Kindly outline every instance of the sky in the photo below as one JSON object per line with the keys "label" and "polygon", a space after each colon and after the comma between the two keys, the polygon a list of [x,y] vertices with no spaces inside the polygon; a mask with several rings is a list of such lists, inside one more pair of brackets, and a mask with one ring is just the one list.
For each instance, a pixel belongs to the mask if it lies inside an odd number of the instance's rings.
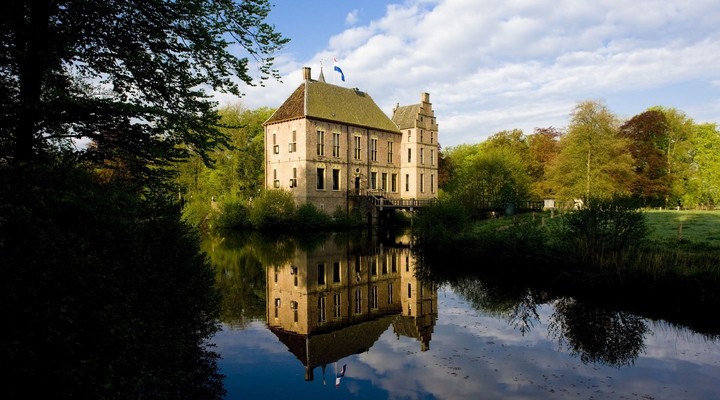
{"label": "sky", "polygon": [[[274,7],[266,21],[292,41],[275,55],[275,65],[282,77],[281,82],[271,81],[263,87],[243,87],[243,98],[217,95],[221,104],[241,104],[248,108],[279,107],[302,81],[302,67],[311,67],[314,80],[322,67],[326,82],[367,92],[381,109],[390,115],[394,106],[420,103],[421,92],[428,92],[439,126],[439,144],[444,147],[478,143],[503,130],[521,129],[527,136],[539,127],[565,128],[576,104],[588,100],[603,102],[611,112],[625,120],[654,106],[678,109],[698,123],[720,123],[720,2],[714,0],[327,0],[270,0]],[[341,82],[339,74],[332,71],[335,57],[347,80]]]}

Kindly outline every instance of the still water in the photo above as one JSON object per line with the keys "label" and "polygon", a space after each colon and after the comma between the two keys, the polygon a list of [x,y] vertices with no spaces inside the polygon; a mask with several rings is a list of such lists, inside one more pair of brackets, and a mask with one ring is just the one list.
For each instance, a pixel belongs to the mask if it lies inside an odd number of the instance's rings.
{"label": "still water", "polygon": [[469,277],[449,283],[423,282],[414,275],[418,266],[406,236],[381,240],[376,237],[343,233],[319,237],[287,238],[219,236],[207,239],[205,247],[217,270],[217,280],[225,298],[222,329],[214,338],[228,399],[324,398],[399,399],[715,399],[720,398],[720,343],[716,332],[698,333],[669,321],[651,320],[637,315],[581,303],[569,298],[550,299],[539,292],[502,293],[502,288]]}

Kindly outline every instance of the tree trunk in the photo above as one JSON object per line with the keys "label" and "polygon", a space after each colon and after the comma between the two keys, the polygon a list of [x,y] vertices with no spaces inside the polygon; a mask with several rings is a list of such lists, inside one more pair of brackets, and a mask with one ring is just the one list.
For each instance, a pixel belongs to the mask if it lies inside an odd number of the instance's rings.
{"label": "tree trunk", "polygon": [[41,92],[50,49],[48,43],[53,39],[49,37],[49,27],[50,1],[31,1],[26,8],[14,2],[10,11],[13,15],[15,35],[15,50],[17,54],[19,85],[19,110],[18,121],[14,131],[15,138],[14,159],[17,164],[31,163],[34,152],[34,143],[41,115]]}

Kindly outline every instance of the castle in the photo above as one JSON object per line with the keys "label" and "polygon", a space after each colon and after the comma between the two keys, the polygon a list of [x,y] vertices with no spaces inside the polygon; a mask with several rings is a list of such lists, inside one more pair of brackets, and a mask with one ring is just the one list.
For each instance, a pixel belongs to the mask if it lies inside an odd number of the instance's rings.
{"label": "castle", "polygon": [[339,209],[347,211],[356,206],[352,199],[370,195],[390,199],[432,199],[437,197],[438,165],[438,126],[428,93],[421,93],[421,103],[394,107],[392,118],[388,117],[365,92],[326,83],[321,69],[317,80],[311,78],[311,69],[306,66],[303,70],[303,82],[265,122],[265,185],[269,188],[283,188],[292,191],[297,205],[311,203],[330,214]]}

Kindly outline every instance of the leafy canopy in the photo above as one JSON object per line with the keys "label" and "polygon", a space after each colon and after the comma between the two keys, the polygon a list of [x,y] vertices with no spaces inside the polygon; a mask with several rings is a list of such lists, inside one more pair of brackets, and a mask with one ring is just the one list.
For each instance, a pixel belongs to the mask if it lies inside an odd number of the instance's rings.
{"label": "leafy canopy", "polygon": [[[193,151],[205,157],[208,150],[218,145],[227,145],[228,141],[215,125],[217,121],[216,103],[208,95],[209,90],[241,95],[240,84],[254,85],[267,79],[280,77],[273,67],[272,54],[289,41],[264,22],[271,8],[267,0],[234,1],[230,0],[144,0],[140,1],[108,0],[99,2],[90,0],[9,0],[0,16],[0,106],[0,162],[33,163],[60,148],[90,161],[117,164],[121,159],[124,166],[143,169],[148,163],[163,167],[167,162],[184,159]],[[249,57],[258,62],[257,78],[248,73]],[[76,147],[77,140],[91,145]]]}

